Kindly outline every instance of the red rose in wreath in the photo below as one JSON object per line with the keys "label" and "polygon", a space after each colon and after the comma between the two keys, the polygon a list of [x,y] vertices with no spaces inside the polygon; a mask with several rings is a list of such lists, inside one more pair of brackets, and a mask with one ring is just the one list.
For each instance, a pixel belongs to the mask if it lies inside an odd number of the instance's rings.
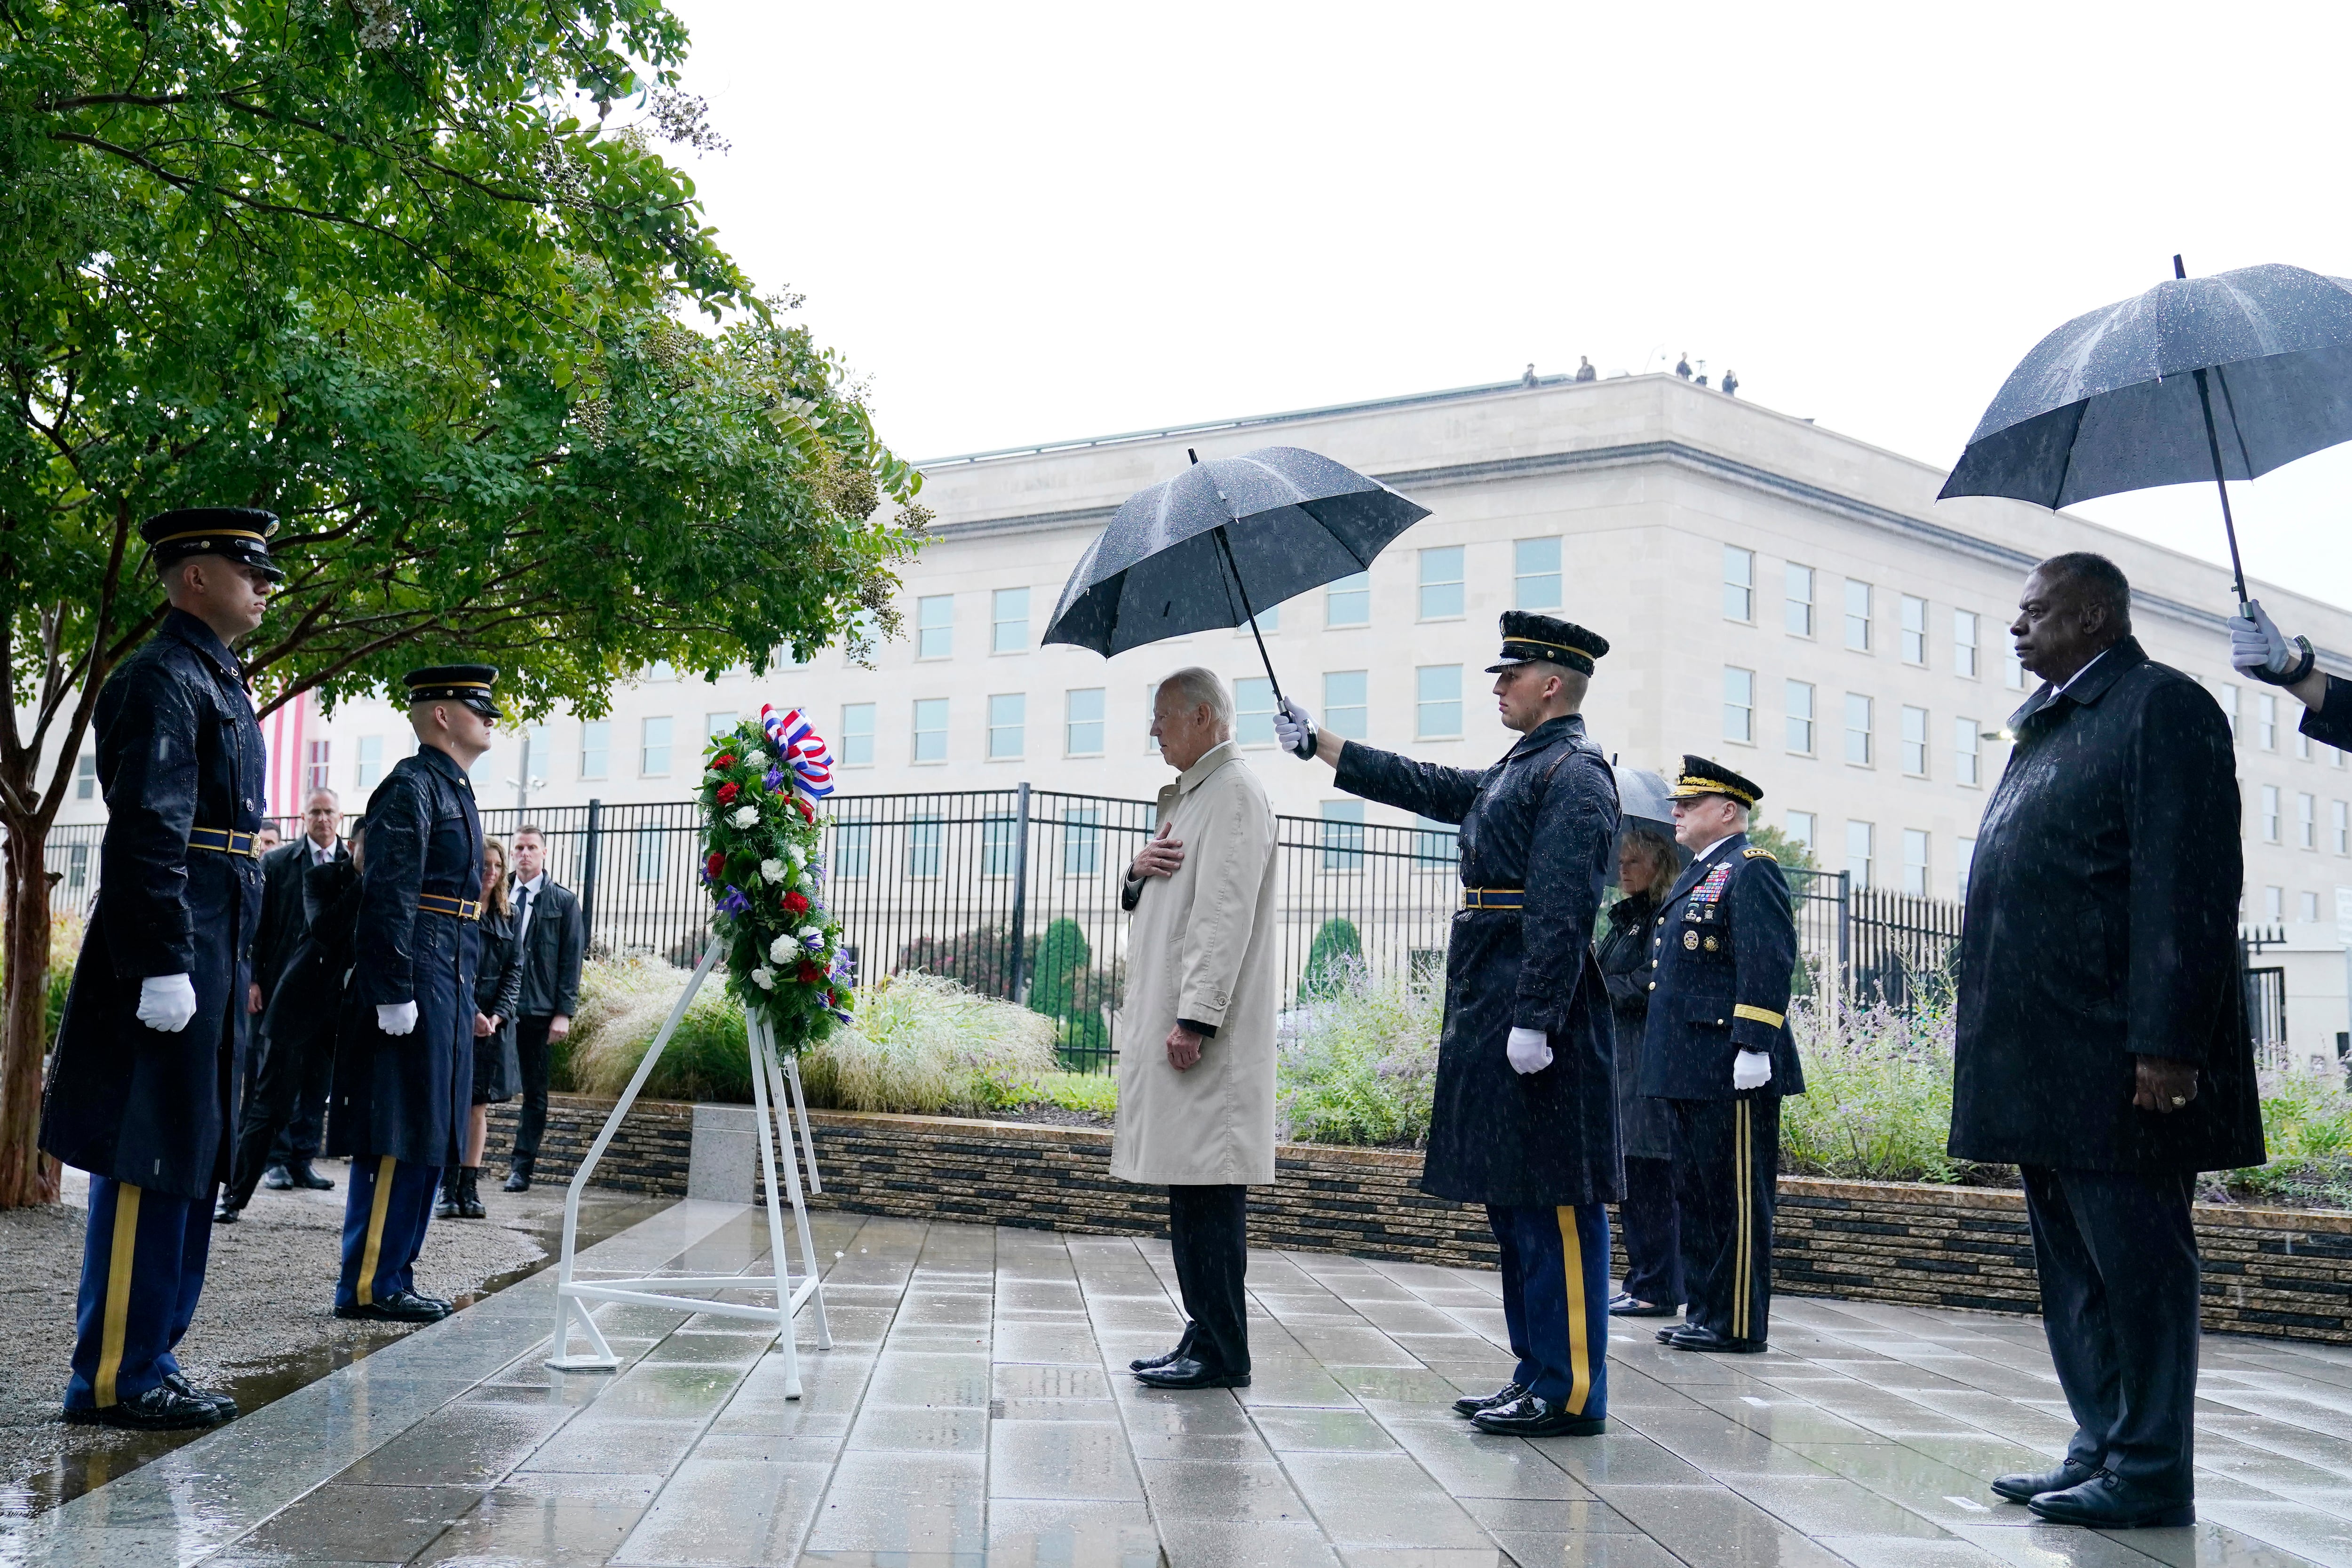
{"label": "red rose in wreath", "polygon": [[813,823],[814,819],[814,814],[813,808],[796,794],[792,799],[806,821]]}
{"label": "red rose in wreath", "polygon": [[730,752],[713,758],[707,767],[709,771],[719,771],[733,766],[737,760]]}
{"label": "red rose in wreath", "polygon": [[807,984],[816,984],[824,978],[823,970],[812,961],[803,959],[800,963],[797,977],[800,983]]}
{"label": "red rose in wreath", "polygon": [[808,899],[799,891],[787,891],[782,900],[782,906],[788,914],[796,916],[806,912],[810,906]]}
{"label": "red rose in wreath", "polygon": [[732,781],[721,785],[717,792],[717,802],[722,807],[732,805],[741,791],[740,785]]}
{"label": "red rose in wreath", "polygon": [[714,880],[723,874],[725,867],[725,857],[723,853],[714,850],[707,857],[705,867],[707,875]]}

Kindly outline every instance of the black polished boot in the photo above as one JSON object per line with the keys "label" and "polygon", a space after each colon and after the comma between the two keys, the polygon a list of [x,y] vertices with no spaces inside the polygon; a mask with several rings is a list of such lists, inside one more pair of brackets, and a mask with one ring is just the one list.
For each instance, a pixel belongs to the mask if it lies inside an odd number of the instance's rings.
{"label": "black polished boot", "polygon": [[457,1216],[459,1210],[460,1167],[447,1167],[443,1170],[439,1197],[434,1208],[434,1216],[438,1219],[450,1219]]}
{"label": "black polished boot", "polygon": [[1569,1436],[1597,1436],[1605,1432],[1605,1417],[1571,1415],[1558,1402],[1528,1393],[1507,1404],[1483,1410],[1472,1416],[1473,1425],[1484,1432],[1528,1437]]}
{"label": "black polished boot", "polygon": [[211,1404],[219,1413],[222,1420],[234,1419],[239,1412],[235,1401],[226,1394],[195,1388],[182,1373],[174,1372],[165,1375],[163,1382],[164,1386],[184,1396]]}
{"label": "black polished boot", "polygon": [[457,1216],[469,1219],[481,1219],[487,1217],[487,1210],[479,1195],[478,1182],[480,1172],[478,1167],[461,1167],[457,1198]]}

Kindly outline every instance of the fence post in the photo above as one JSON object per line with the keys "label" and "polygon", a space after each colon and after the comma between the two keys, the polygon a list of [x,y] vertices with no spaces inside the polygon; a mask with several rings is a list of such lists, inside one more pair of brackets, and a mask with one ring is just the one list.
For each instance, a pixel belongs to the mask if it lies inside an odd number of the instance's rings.
{"label": "fence post", "polygon": [[1848,999],[1847,990],[1852,982],[1853,915],[1852,905],[1852,872],[1843,870],[1836,873],[1838,889],[1838,914],[1837,973],[1830,989],[1831,1031],[1832,1039],[1843,1039],[1843,1012]]}
{"label": "fence post", "polygon": [[580,895],[583,929],[593,940],[598,877],[601,831],[601,799],[592,798],[587,806],[586,836],[582,866]]}
{"label": "fence post", "polygon": [[1024,781],[1017,785],[1017,817],[1014,850],[1013,884],[1010,916],[1011,951],[1009,1001],[1022,1002],[1024,978],[1025,932],[1025,902],[1028,877],[1032,785]]}

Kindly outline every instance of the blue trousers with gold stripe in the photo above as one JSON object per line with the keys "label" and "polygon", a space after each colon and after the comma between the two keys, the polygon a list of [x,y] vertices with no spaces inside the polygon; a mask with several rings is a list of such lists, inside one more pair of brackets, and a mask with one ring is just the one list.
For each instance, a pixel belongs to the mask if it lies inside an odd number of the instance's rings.
{"label": "blue trousers with gold stripe", "polygon": [[1730,1100],[1670,1100],[1675,1115],[1676,1199],[1683,1249],[1687,1321],[1732,1339],[1762,1341],[1769,1337],[1772,1227],[1776,1197],[1780,1097],[1759,1093]]}
{"label": "blue trousers with gold stripe", "polygon": [[74,1409],[106,1407],[146,1393],[179,1369],[173,1352],[192,1321],[204,1283],[212,1223],[212,1199],[193,1200],[144,1189],[92,1173],[74,1352],[64,1405]]}
{"label": "blue trousers with gold stripe", "polygon": [[1504,1308],[1510,1348],[1518,1360],[1513,1381],[1572,1414],[1599,1417],[1606,1415],[1610,1232],[1605,1205],[1593,1203],[1570,1206],[1487,1205],[1488,1216],[1500,1250]]}
{"label": "blue trousers with gold stripe", "polygon": [[391,1155],[354,1155],[347,1192],[341,1269],[335,1297],[337,1308],[373,1304],[414,1289],[414,1265],[425,1236],[441,1176],[441,1169],[399,1161]]}

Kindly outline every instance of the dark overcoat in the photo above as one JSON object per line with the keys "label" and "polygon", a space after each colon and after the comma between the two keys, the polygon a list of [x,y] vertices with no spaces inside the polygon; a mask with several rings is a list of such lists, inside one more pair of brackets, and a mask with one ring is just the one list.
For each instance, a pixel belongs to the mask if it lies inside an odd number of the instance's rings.
{"label": "dark overcoat", "polygon": [[[311,842],[304,835],[265,856],[262,860],[262,894],[259,923],[253,944],[253,980],[261,989],[266,1006],[308,930],[312,910],[307,873],[313,868]],[[339,841],[332,851],[337,861],[348,861],[348,851]]]}
{"label": "dark overcoat", "polygon": [[[394,765],[372,795],[367,810],[357,949],[345,1027],[339,1031],[327,1152],[333,1155],[390,1155],[410,1163],[436,1167],[457,1163],[472,1103],[475,989],[478,948],[478,921],[420,904],[479,904],[484,842],[469,780],[452,757],[427,746]],[[406,1036],[385,1036],[376,1026],[376,1007],[413,1000],[419,1009],[416,1027]]]}
{"label": "dark overcoat", "polygon": [[472,1099],[475,1104],[499,1103],[512,1099],[520,1088],[520,1074],[515,1026],[524,971],[516,939],[514,911],[499,912],[486,906],[480,921],[480,947],[475,989],[476,1007],[481,1015],[499,1019],[499,1026],[489,1037],[475,1037]]}
{"label": "dark overcoat", "polygon": [[2322,709],[2305,710],[2300,724],[2301,733],[2343,751],[2352,751],[2352,682],[2332,675],[2325,675]]}
{"label": "dark overcoat", "polygon": [[[2252,1051],[2234,938],[2242,877],[2240,804],[2230,731],[2217,701],[2189,676],[2154,662],[2127,637],[2084,669],[2062,695],[2044,684],[2011,720],[2015,749],[1983,815],[1970,875],[1958,965],[1958,1026],[1951,1154],[1966,1160],[2118,1172],[2187,1173],[2254,1165],[2265,1159]],[[2161,1115],[2132,1106],[2137,1054],[2190,1061],[2200,1068],[2200,1092],[2186,1109]]]}
{"label": "dark overcoat", "polygon": [[[1748,844],[1745,834],[1733,834],[1685,868],[1668,892],[1650,941],[1653,963],[1640,1089],[1646,1096],[1693,1101],[1783,1097],[1804,1093],[1802,1068],[1786,1017],[1798,954],[1793,912],[1785,876],[1769,853]],[[1735,1059],[1743,1050],[1767,1054],[1773,1063],[1770,1079],[1755,1091],[1734,1089]]]}
{"label": "dark overcoat", "polygon": [[314,1052],[333,1050],[342,992],[354,961],[356,926],[361,893],[361,876],[347,854],[328,864],[301,867],[301,899],[313,912],[268,997],[262,1017],[262,1034],[269,1052],[292,1051],[297,1060],[312,1059]]}
{"label": "dark overcoat", "polygon": [[[191,829],[226,829],[248,836],[260,826],[267,773],[263,739],[235,655],[201,620],[177,610],[105,682],[95,708],[96,767],[108,810],[98,900],[79,959],[45,1087],[39,1146],[68,1165],[173,1195],[203,1201],[227,1174],[247,1037],[247,956],[260,910],[260,864],[252,855],[190,847]],[[135,1016],[143,979],[181,973],[191,976],[198,1010],[182,1032],[152,1030]]]}
{"label": "dark overcoat", "polygon": [[[586,939],[585,921],[577,894],[555,882],[551,875],[543,875],[521,941],[521,989],[517,1016],[569,1016],[576,1012]],[[518,888],[510,878],[509,889],[510,901],[517,897]]]}
{"label": "dark overcoat", "polygon": [[1597,959],[1609,994],[1613,1022],[1613,1065],[1621,1151],[1625,1158],[1672,1159],[1673,1112],[1665,1101],[1643,1095],[1639,1088],[1644,1029],[1648,1009],[1653,934],[1662,905],[1657,898],[1645,894],[1622,898],[1607,910],[1607,932],[1598,947]]}
{"label": "dark overcoat", "polygon": [[[1612,1036],[1607,994],[1591,943],[1619,826],[1614,775],[1577,715],[1547,721],[1522,738],[1501,761],[1482,772],[1437,766],[1348,742],[1338,763],[1338,784],[1348,792],[1460,826],[1460,871],[1465,889],[1525,889],[1520,909],[1465,909],[1454,915],[1448,945],[1445,1008],[1423,1189],[1439,1197],[1493,1205],[1546,1206],[1617,1200],[1622,1191],[1612,1068]],[[1546,1033],[1555,1059],[1537,1074],[1518,1075],[1507,1060],[1507,1038],[1515,1026]]]}

